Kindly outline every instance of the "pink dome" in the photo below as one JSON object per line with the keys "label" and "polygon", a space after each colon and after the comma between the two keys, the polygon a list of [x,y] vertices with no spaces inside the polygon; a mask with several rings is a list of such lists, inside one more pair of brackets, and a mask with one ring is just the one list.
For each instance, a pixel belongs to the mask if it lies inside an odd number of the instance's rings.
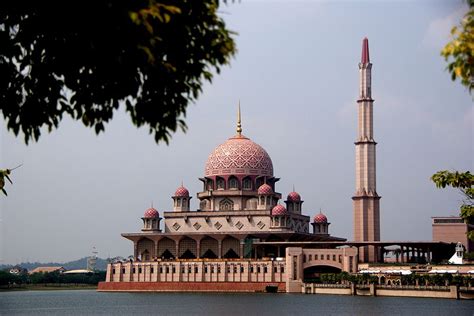
{"label": "pink dome", "polygon": [[286,209],[283,205],[279,204],[274,207],[273,208],[271,214],[274,216],[280,215],[284,215],[287,214],[287,210]]}
{"label": "pink dome", "polygon": [[271,186],[265,183],[266,184],[261,185],[258,189],[258,194],[261,195],[269,195],[273,194],[273,190],[272,190]]}
{"label": "pink dome", "polygon": [[301,197],[298,192],[292,191],[294,192],[290,192],[287,197],[287,201],[292,202],[299,202],[301,201]]}
{"label": "pink dome", "polygon": [[238,175],[273,176],[273,167],[271,159],[267,152],[259,145],[244,136],[234,136],[215,148],[208,157],[205,168],[205,176],[207,177],[211,176]]}
{"label": "pink dome", "polygon": [[327,217],[324,214],[320,213],[318,214],[314,217],[314,223],[327,223],[328,221]]}
{"label": "pink dome", "polygon": [[189,192],[184,186],[180,186],[175,192],[175,196],[178,197],[189,197]]}
{"label": "pink dome", "polygon": [[143,217],[146,218],[157,218],[159,217],[159,213],[156,209],[152,208],[150,208],[146,210]]}

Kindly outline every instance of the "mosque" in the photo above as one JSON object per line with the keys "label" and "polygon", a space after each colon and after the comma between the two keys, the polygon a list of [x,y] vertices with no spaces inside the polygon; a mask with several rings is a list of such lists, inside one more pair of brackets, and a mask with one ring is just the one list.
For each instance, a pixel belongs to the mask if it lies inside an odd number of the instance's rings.
{"label": "mosque", "polygon": [[[272,160],[266,150],[242,134],[240,106],[238,112],[236,134],[214,149],[207,158],[202,179],[202,191],[197,193],[200,209],[190,210],[191,197],[187,188],[181,185],[172,196],[173,210],[160,213],[154,208],[147,209],[143,215],[141,232],[123,233],[123,237],[133,242],[133,260],[108,264],[106,281],[99,284],[99,290],[106,291],[262,291],[269,285],[276,286],[280,291],[300,292],[303,280],[327,272],[358,272],[358,263],[383,261],[383,248],[390,244],[380,242],[379,196],[376,189],[375,146],[373,131],[373,100],[371,96],[371,68],[368,41],[365,37],[362,47],[362,56],[359,66],[360,79],[358,107],[358,134],[356,140],[356,189],[353,197],[354,231],[354,242],[330,235],[328,218],[320,212],[312,219],[304,213],[303,200],[300,194],[294,191],[287,194],[283,205],[282,194],[277,191],[277,184],[280,179],[274,175]],[[407,242],[401,244],[402,252],[417,254],[429,258],[434,246],[430,244],[411,244]]]}

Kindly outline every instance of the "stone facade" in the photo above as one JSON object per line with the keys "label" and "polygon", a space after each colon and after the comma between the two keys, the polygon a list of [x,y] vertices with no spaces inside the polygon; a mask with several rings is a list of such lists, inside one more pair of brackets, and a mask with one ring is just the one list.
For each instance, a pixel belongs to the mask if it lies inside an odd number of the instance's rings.
{"label": "stone facade", "polygon": [[107,282],[270,282],[285,282],[285,261],[267,260],[192,260],[180,261],[170,260],[171,261],[136,262],[116,263],[108,266]]}
{"label": "stone facade", "polygon": [[340,271],[344,271],[350,273],[355,273],[358,269],[358,252],[357,248],[351,247],[335,249],[313,249],[298,247],[288,247],[286,250],[286,265],[287,269],[286,288],[287,292],[294,293],[300,292],[305,278],[309,278],[307,271],[312,267],[332,267]]}
{"label": "stone facade", "polygon": [[[357,248],[323,249],[306,249],[299,247],[288,247],[285,254],[285,258],[281,257],[274,259],[227,259],[159,260],[139,262],[135,261],[120,262],[107,265],[106,283],[129,283],[132,287],[127,289],[133,289],[136,283],[148,283],[147,288],[138,286],[136,290],[159,291],[171,290],[176,286],[168,284],[179,283],[183,284],[216,283],[226,284],[230,282],[236,283],[241,291],[251,291],[256,285],[261,289],[263,284],[280,286],[284,284],[287,292],[300,292],[305,278],[305,270],[319,266],[327,266],[350,273],[357,271]],[[105,291],[124,290],[128,287],[116,287],[112,285],[101,285],[101,289]],[[222,288],[221,291],[235,291],[235,288]],[[186,285],[180,285],[178,290],[186,290]]]}

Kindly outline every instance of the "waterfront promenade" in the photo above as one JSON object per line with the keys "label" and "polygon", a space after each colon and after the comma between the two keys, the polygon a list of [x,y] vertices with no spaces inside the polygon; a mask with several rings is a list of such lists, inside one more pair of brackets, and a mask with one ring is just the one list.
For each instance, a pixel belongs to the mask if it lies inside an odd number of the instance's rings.
{"label": "waterfront promenade", "polygon": [[302,287],[302,293],[309,294],[322,294],[341,295],[364,296],[380,296],[403,297],[445,298],[454,299],[474,299],[474,287],[460,287],[455,285],[447,286],[431,286],[409,285],[385,285],[369,284],[365,285],[347,284],[330,284],[304,283]]}

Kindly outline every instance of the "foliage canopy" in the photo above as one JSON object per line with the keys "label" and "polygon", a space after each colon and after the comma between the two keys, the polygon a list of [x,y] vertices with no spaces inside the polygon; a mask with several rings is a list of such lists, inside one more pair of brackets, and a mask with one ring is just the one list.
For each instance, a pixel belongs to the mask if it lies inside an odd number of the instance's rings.
{"label": "foliage canopy", "polygon": [[462,84],[467,87],[470,93],[471,93],[474,88],[474,0],[467,0],[469,6],[469,10],[466,14],[458,27],[453,27],[451,33],[453,37],[452,41],[445,46],[441,52],[441,55],[449,62],[447,68],[451,74],[452,80],[456,80],[456,78],[460,78]]}
{"label": "foliage canopy", "polygon": [[[460,216],[469,224],[474,224],[474,175],[468,171],[463,173],[456,171],[452,172],[445,170],[444,171],[440,171],[433,175],[431,179],[435,184],[439,188],[444,188],[448,186],[459,189],[465,198],[460,208]],[[474,240],[474,231],[470,231],[468,237],[472,240]]]}
{"label": "foliage canopy", "polygon": [[56,129],[65,113],[98,132],[104,131],[104,126],[123,103],[136,127],[147,126],[157,142],[163,141],[168,142],[171,135],[178,128],[187,129],[184,121],[187,105],[197,99],[205,80],[212,81],[213,71],[219,73],[221,66],[229,63],[231,57],[235,54],[234,33],[228,30],[223,20],[218,14],[219,0],[116,0],[84,0],[79,2],[57,1],[5,0],[0,3],[0,109],[7,123],[7,128],[17,136],[22,131],[26,142],[38,140],[43,126],[51,130]]}

